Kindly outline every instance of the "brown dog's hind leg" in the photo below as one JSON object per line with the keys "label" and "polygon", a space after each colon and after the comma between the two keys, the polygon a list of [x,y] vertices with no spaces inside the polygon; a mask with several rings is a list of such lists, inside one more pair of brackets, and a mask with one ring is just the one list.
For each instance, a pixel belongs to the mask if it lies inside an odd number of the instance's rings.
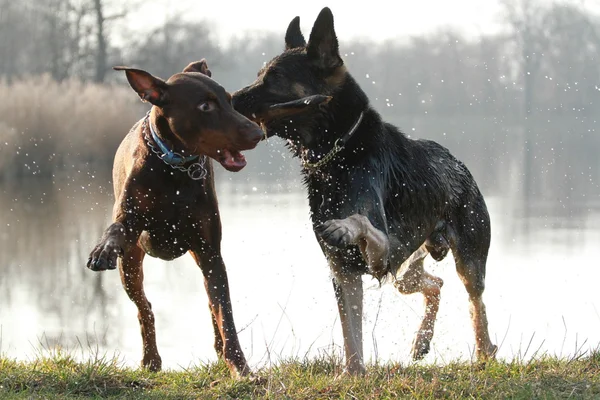
{"label": "brown dog's hind leg", "polygon": [[212,308],[209,303],[209,310],[211,314],[211,318],[214,332],[214,348],[216,352],[218,357],[224,358],[224,352],[223,354],[224,344],[219,325],[216,320],[215,315]]}
{"label": "brown dog's hind leg", "polygon": [[[233,374],[239,376],[248,375],[250,371],[240,345],[237,334],[234,322],[229,290],[227,274],[225,266],[221,256],[218,252],[204,246],[203,251],[189,251],[201,269],[205,279],[205,286],[209,301],[215,333],[215,346],[217,354],[221,355]],[[220,345],[220,349],[216,348]]]}
{"label": "brown dog's hind leg", "polygon": [[435,323],[440,301],[440,290],[443,284],[443,280],[426,272],[423,265],[425,256],[426,257],[428,252],[425,246],[422,246],[406,260],[400,268],[394,285],[402,294],[409,294],[417,292],[421,292],[424,296],[425,313],[418,331],[413,342],[412,355],[414,360],[421,360],[430,350],[430,343],[433,337]]}
{"label": "brown dog's hind leg", "polygon": [[143,355],[142,366],[152,371],[159,371],[162,366],[161,358],[158,352],[156,341],[155,319],[151,308],[151,304],[146,297],[143,285],[143,268],[142,264],[144,256],[143,250],[136,245],[129,246],[119,263],[121,279],[124,288],[127,294],[137,307],[138,311],[138,317],[140,325],[143,344]]}

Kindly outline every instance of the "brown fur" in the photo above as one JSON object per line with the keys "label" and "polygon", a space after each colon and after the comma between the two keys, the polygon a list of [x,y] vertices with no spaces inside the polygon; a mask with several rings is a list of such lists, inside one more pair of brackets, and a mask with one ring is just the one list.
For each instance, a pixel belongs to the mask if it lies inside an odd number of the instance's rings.
{"label": "brown fur", "polygon": [[[148,123],[153,124],[159,137],[173,150],[185,156],[196,155],[211,157],[230,167],[223,158],[225,150],[235,152],[254,148],[263,135],[259,127],[232,109],[230,102],[231,96],[211,78],[206,62],[202,60],[188,65],[182,73],[174,75],[166,82],[141,70],[121,67],[115,69],[125,70],[130,84],[142,99],[153,104],[149,117],[135,124],[117,150],[113,168],[115,201],[112,224],[106,230],[100,242],[91,253],[86,267],[97,271],[119,268],[123,285],[128,295],[137,307],[143,342],[143,366],[153,371],[161,370],[162,361],[157,349],[154,314],[144,291],[142,262],[145,254],[170,260],[189,252],[203,271],[215,335],[215,348],[235,376],[250,373],[239,343],[233,318],[226,271],[220,251],[221,225],[214,184],[212,163],[206,160],[206,177],[194,181],[184,172],[173,169],[151,151],[146,141],[155,141],[149,136]],[[236,165],[231,171],[239,170]]]}

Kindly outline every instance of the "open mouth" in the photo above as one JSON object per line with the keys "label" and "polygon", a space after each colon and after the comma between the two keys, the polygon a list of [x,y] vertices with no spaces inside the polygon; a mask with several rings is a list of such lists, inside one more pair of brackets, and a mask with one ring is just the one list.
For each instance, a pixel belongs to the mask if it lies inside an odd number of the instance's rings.
{"label": "open mouth", "polygon": [[224,149],[219,154],[217,161],[227,170],[233,172],[239,171],[245,167],[247,163],[245,157],[241,152],[236,150]]}
{"label": "open mouth", "polygon": [[267,115],[262,115],[264,114],[258,115],[256,113],[252,113],[250,117],[251,120],[260,126],[263,131],[266,127],[266,123],[267,124],[269,120],[268,121]]}

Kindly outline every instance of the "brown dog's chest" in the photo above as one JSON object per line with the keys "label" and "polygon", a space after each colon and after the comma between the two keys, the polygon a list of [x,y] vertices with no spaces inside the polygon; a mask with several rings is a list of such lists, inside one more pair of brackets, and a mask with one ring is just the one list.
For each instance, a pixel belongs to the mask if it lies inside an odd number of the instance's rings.
{"label": "brown dog's chest", "polygon": [[205,181],[193,181],[186,177],[182,179],[161,179],[160,175],[156,176],[150,175],[144,175],[143,184],[138,186],[133,192],[132,207],[142,225],[143,231],[138,242],[147,254],[166,260],[177,258],[198,244],[211,219],[206,216],[206,210],[217,210],[217,205],[212,188],[212,177],[208,176]]}

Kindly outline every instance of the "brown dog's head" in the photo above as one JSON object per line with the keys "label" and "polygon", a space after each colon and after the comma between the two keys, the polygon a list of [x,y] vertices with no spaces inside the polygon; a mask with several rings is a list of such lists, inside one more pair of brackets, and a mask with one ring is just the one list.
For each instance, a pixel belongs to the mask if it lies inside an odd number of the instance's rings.
{"label": "brown dog's head", "polygon": [[142,100],[150,103],[156,107],[154,124],[162,137],[171,142],[175,150],[185,156],[196,155],[207,155],[220,163],[228,171],[239,171],[247,164],[241,151],[253,149],[261,139],[263,134],[258,126],[233,109],[231,102],[231,95],[221,86],[210,78],[211,73],[204,59],[190,64],[181,73],[177,73],[165,81],[142,70],[125,67],[113,67],[117,70],[124,70],[131,86],[138,94]]}
{"label": "brown dog's head", "polygon": [[[308,43],[304,39],[299,26],[299,17],[294,18],[289,25],[285,37],[285,51],[274,58],[261,69],[255,82],[248,86],[235,92],[233,96],[233,104],[235,109],[263,126],[268,136],[275,135],[288,139],[296,140],[305,145],[309,145],[316,140],[316,126],[326,127],[322,120],[328,118],[323,106],[330,101],[340,103],[338,97],[342,97],[340,90],[350,78],[339,53],[338,42],[334,29],[333,16],[329,8],[324,8],[318,16],[312,29]],[[313,99],[308,105],[303,99]],[[316,103],[321,107],[309,107]]]}

